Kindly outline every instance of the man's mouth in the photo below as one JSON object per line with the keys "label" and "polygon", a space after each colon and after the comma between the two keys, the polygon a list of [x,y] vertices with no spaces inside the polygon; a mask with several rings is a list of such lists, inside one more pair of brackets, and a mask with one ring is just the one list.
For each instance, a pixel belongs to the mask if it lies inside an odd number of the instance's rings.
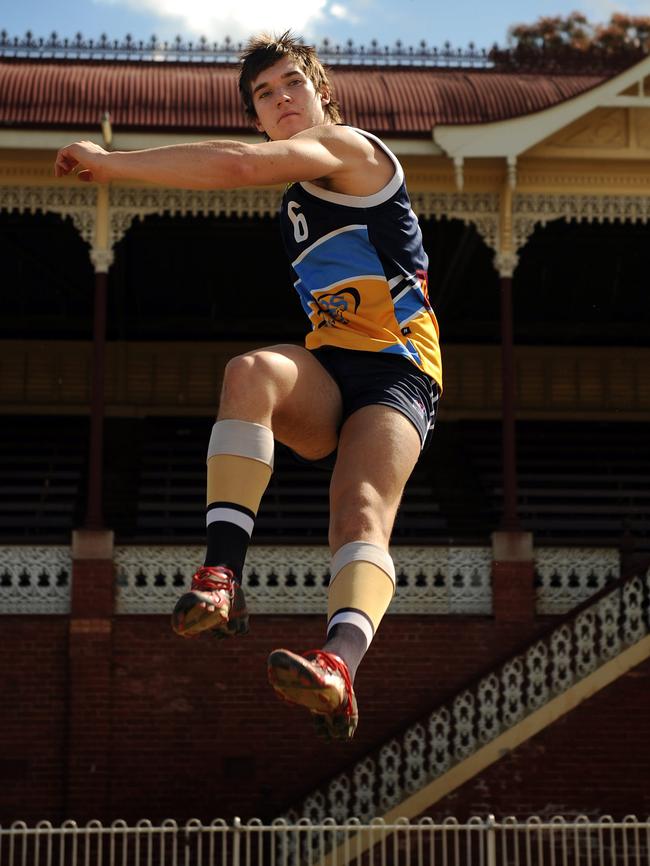
{"label": "man's mouth", "polygon": [[291,112],[287,112],[281,115],[279,118],[278,122],[279,122],[284,119],[291,116],[297,116],[299,112],[292,111]]}

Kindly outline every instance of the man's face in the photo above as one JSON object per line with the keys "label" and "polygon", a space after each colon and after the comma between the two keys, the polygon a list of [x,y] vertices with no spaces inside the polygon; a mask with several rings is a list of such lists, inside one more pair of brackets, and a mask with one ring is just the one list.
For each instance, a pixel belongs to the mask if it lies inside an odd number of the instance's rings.
{"label": "man's face", "polygon": [[327,119],[325,107],[329,102],[329,92],[317,93],[312,82],[305,74],[298,63],[290,58],[284,58],[261,73],[251,84],[253,102],[257,115],[256,126],[260,132],[265,132],[271,140],[284,140],[303,130],[325,123]]}

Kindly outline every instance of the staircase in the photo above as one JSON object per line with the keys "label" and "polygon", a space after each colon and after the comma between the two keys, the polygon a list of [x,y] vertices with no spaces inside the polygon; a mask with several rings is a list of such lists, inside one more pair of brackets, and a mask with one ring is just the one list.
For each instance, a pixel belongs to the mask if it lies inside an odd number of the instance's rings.
{"label": "staircase", "polygon": [[435,709],[431,714],[333,780],[327,788],[315,791],[285,817],[291,822],[304,818],[320,824],[327,818],[340,822],[355,820],[365,823],[379,817],[392,824],[399,818],[413,818],[533,736],[650,656],[650,563],[646,563],[635,574],[612,583],[577,608],[524,649],[462,690],[448,703]]}

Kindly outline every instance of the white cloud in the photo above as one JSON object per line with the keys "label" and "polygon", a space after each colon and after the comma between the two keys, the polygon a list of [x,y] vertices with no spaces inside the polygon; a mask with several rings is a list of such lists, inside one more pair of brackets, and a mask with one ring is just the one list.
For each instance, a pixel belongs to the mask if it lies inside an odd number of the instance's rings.
{"label": "white cloud", "polygon": [[328,11],[334,18],[352,23],[358,23],[359,19],[350,12],[350,9],[338,3],[334,3],[329,7]]}
{"label": "white cloud", "polygon": [[266,0],[247,0],[246,4],[237,0],[150,0],[95,0],[98,2],[127,7],[136,12],[153,14],[160,24],[158,35],[164,38],[177,33],[184,37],[206,36],[209,40],[222,41],[227,35],[234,40],[246,39],[251,35],[264,30],[279,33],[290,28],[299,35],[311,35],[313,24],[322,17],[327,0],[303,0],[298,4],[293,0],[276,0],[271,4]]}

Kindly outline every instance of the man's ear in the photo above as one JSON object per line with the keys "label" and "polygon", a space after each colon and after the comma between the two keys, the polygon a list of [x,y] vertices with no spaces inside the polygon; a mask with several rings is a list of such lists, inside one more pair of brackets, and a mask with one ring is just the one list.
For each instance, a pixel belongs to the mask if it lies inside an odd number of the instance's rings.
{"label": "man's ear", "polygon": [[254,123],[255,127],[259,133],[263,133],[265,132],[258,118],[256,117],[255,116]]}
{"label": "man's ear", "polygon": [[323,105],[328,105],[331,101],[331,94],[330,89],[325,85],[321,90],[321,101]]}

